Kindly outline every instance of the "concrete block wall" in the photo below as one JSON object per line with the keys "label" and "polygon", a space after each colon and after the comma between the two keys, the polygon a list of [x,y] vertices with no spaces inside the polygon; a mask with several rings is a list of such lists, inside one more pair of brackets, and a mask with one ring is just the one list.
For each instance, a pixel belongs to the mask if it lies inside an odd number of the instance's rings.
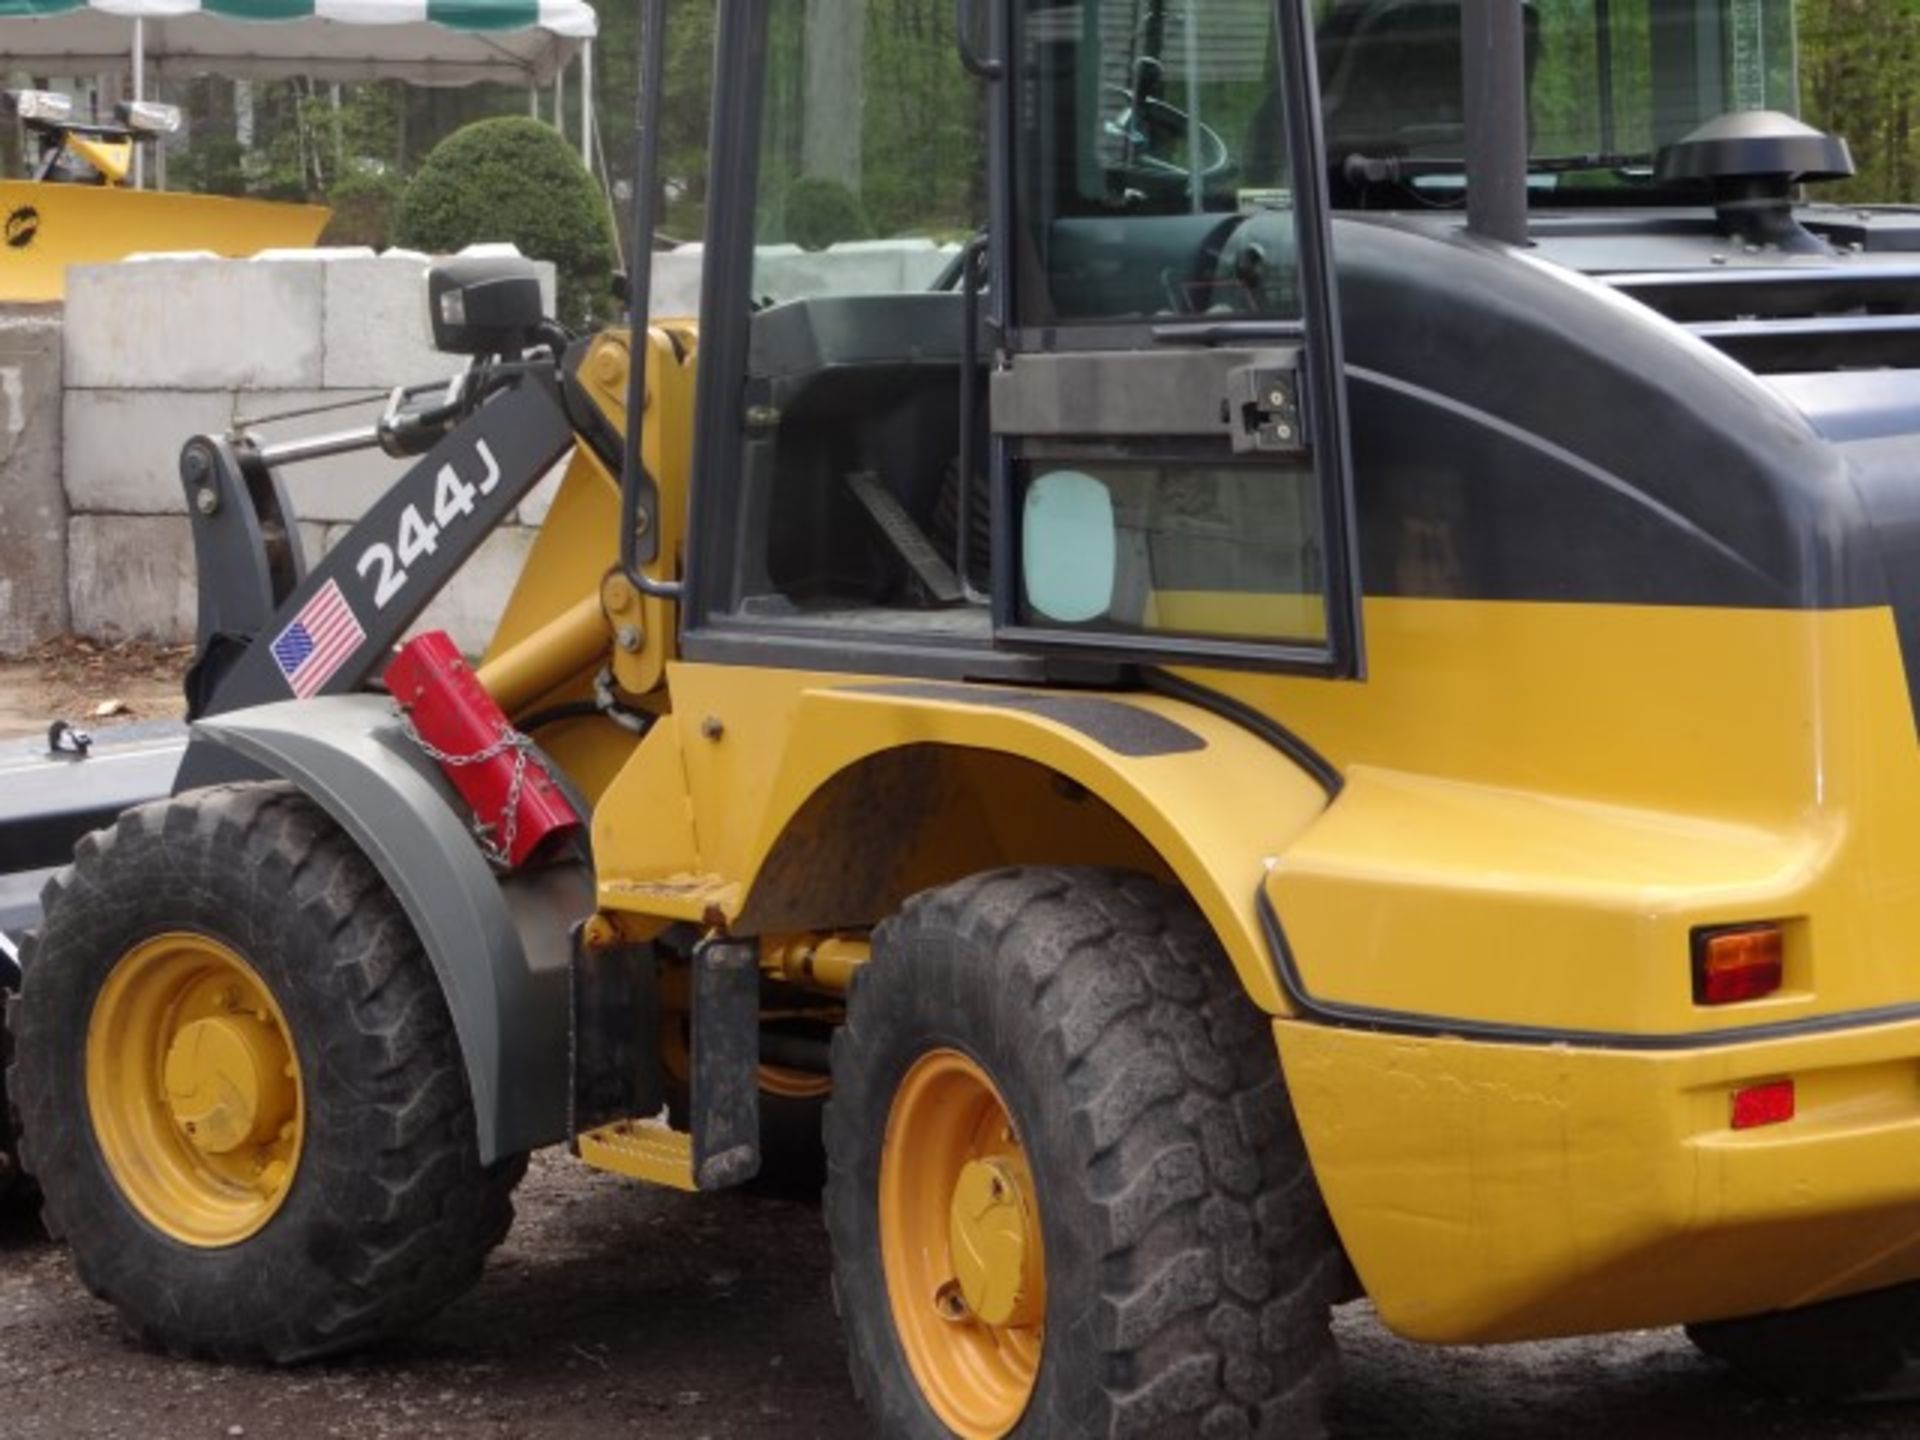
{"label": "concrete block wall", "polygon": [[[958,254],[958,246],[938,244],[930,238],[843,243],[815,253],[789,244],[761,246],[757,252],[753,286],[756,299],[782,301],[817,295],[880,293],[929,289]],[[704,247],[692,243],[654,256],[651,314],[660,319],[698,315]]]}
{"label": "concrete block wall", "polygon": [[[240,423],[275,442],[370,424],[393,386],[450,377],[463,362],[432,349],[425,299],[426,256],[401,251],[321,250],[270,253],[250,260],[163,256],[72,270],[68,284],[63,402],[69,611],[73,629],[89,635],[191,639],[195,622],[194,560],[177,464],[181,448],[194,434],[227,431]],[[325,552],[405,468],[376,450],[312,461],[284,471],[310,558]],[[544,499],[495,536],[431,606],[422,624],[447,629],[469,650],[483,645],[544,511]],[[542,266],[550,296],[554,274]]]}
{"label": "concrete block wall", "polygon": [[45,307],[0,308],[0,655],[19,653],[63,631],[68,623],[67,505],[61,482],[61,323],[57,312]]}

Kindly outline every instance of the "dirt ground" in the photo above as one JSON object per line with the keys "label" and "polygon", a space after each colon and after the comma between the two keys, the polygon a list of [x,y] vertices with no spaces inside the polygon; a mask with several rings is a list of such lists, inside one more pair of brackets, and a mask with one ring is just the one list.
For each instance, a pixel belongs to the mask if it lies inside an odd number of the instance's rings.
{"label": "dirt ground", "polygon": [[50,642],[19,658],[0,658],[0,737],[43,733],[52,719],[63,718],[87,730],[139,720],[178,719],[185,713],[180,680],[191,657],[191,647],[161,645],[149,641],[97,642],[67,636]]}
{"label": "dirt ground", "polygon": [[[660,1440],[806,1440],[863,1434],[828,1294],[826,1245],[815,1206],[737,1194],[697,1199],[641,1189],[556,1156],[539,1158],[519,1196],[519,1222],[476,1290],[412,1336],[350,1360],[279,1373],[191,1365],[142,1351],[73,1278],[65,1257],[26,1215],[0,1211],[0,1440],[82,1437],[117,1440],[349,1437],[599,1440],[614,1434]],[[1822,1410],[1753,1397],[1671,1331],[1479,1351],[1432,1351],[1394,1340],[1359,1306],[1337,1317],[1345,1368],[1333,1440],[1701,1440],[1727,1432],[1749,1440],[1882,1440],[1920,1436],[1920,1404]],[[54,714],[91,726],[178,716],[181,651],[147,645],[103,646],[67,641],[0,667],[0,735],[38,733]]]}
{"label": "dirt ground", "polygon": [[[223,1437],[461,1437],[599,1440],[615,1435],[667,1440],[827,1440],[865,1433],[848,1382],[827,1286],[825,1242],[814,1206],[739,1194],[699,1199],[640,1189],[557,1156],[538,1160],[519,1197],[519,1221],[479,1287],[413,1336],[351,1360],[278,1373],[205,1367],[144,1353],[75,1282],[63,1254],[20,1216],[0,1221],[0,1434],[14,1440],[83,1436],[109,1440],[219,1440]],[[1481,1351],[1438,1352],[1397,1342],[1356,1306],[1337,1319],[1346,1368],[1332,1435],[1343,1440],[1701,1440],[1728,1433],[1750,1440],[1888,1440],[1920,1434],[1920,1406],[1813,1409],[1753,1398],[1671,1331]]]}

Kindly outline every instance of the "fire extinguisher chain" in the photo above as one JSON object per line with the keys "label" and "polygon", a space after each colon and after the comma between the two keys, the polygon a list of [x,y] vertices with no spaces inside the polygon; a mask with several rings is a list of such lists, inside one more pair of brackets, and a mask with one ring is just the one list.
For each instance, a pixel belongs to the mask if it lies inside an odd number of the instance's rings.
{"label": "fire extinguisher chain", "polygon": [[500,818],[501,836],[497,844],[491,833],[495,827],[475,815],[473,827],[477,841],[490,861],[502,867],[509,867],[518,829],[519,805],[533,746],[532,738],[505,723],[499,737],[481,750],[467,754],[450,753],[437,747],[421,735],[405,710],[398,711],[404,734],[431,759],[444,767],[461,768],[484,764],[511,751],[514,755],[514,766]]}

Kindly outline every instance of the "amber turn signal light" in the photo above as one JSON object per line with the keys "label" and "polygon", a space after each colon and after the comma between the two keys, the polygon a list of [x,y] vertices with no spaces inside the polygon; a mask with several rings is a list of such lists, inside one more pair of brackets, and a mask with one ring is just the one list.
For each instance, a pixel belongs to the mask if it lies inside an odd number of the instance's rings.
{"label": "amber turn signal light", "polygon": [[1760,998],[1781,990],[1784,980],[1784,937],[1780,926],[1770,924],[1700,929],[1693,936],[1693,991],[1695,1004],[1717,1006]]}

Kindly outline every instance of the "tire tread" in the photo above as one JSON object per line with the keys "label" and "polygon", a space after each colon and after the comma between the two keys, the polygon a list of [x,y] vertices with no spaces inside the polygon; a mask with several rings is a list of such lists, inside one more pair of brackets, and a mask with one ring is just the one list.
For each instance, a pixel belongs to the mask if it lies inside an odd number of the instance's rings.
{"label": "tire tread", "polygon": [[[1037,1017],[1021,1040],[1046,1047],[1082,1151],[1081,1200],[1103,1219],[1097,1237],[1099,1377],[1104,1424],[1079,1432],[1114,1437],[1193,1435],[1305,1440],[1318,1435],[1338,1362],[1328,1320],[1341,1258],[1294,1120],[1268,1026],[1246,997],[1211,932],[1187,897],[1143,876],[1093,869],[1027,868],[989,872],[915,897],[876,931],[873,959],[856,978],[847,1024],[835,1041],[836,1075],[871,1047],[862,992],[915,982],[900,973],[915,956],[955,945],[971,951],[1015,992],[1009,1006]],[[857,1212],[853,1169],[832,1157],[852,1150],[838,1082],[829,1113],[828,1211],[837,1246],[853,1242],[845,1218]],[[877,1357],[855,1355],[856,1388],[871,1394]],[[1056,1433],[1030,1417],[1020,1436]]]}
{"label": "tire tread", "polygon": [[[67,962],[59,946],[71,905],[138,903],[138,890],[201,885],[226,865],[243,869],[266,915],[279,908],[316,923],[326,938],[326,972],[315,981],[334,1000],[338,1026],[303,1061],[312,1077],[355,1100],[354,1131],[365,1165],[355,1173],[326,1173],[327,1208],[339,1221],[327,1238],[327,1287],[307,1285],[284,1297],[277,1322],[248,1334],[144,1312],[137,1257],[90,1243],[89,1213],[119,1196],[98,1194],[75,1124],[29,1066],[9,1075],[21,1100],[23,1152],[41,1177],[47,1228],[69,1239],[77,1271],[91,1292],[120,1310],[147,1345],[192,1358],[232,1363],[293,1363],[351,1349],[419,1322],[471,1286],[512,1223],[512,1191],[526,1169],[524,1156],[488,1166],[479,1161],[466,1077],[444,997],[409,923],[371,863],[322,810],[290,786],[268,783],[217,787],[131,809],[113,827],[85,838],[43,893],[44,932],[30,939],[29,963]],[[30,970],[20,1021],[20,1049],[29,1055],[52,1054],[64,1040],[36,1010]]]}

